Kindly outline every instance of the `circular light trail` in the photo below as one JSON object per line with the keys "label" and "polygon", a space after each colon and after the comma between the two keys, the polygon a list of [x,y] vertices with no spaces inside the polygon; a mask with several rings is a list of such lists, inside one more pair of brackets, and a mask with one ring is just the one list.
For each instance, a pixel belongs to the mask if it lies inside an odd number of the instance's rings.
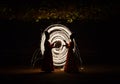
{"label": "circular light trail", "polygon": [[[49,31],[48,32],[50,35],[49,41],[52,45],[54,42],[54,48],[52,48],[51,52],[52,50],[53,60],[53,65],[56,66],[64,66],[64,64],[65,64],[68,51],[68,50],[65,45],[66,45],[67,42],[68,44],[71,40],[70,41],[70,36],[72,33],[66,26],[59,24],[54,24],[50,26],[45,29],[42,34],[40,46],[41,52],[43,56],[45,50],[44,49],[44,43],[46,38],[45,35],[45,31]],[[66,40],[66,43],[65,42]]]}

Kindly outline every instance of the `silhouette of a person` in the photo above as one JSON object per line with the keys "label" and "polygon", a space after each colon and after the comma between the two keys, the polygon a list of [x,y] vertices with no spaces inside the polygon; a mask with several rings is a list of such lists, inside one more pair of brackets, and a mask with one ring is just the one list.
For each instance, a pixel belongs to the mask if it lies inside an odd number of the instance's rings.
{"label": "silhouette of a person", "polygon": [[42,69],[43,71],[48,72],[54,71],[53,63],[52,52],[51,52],[53,44],[51,45],[49,41],[48,42],[49,38],[49,34],[46,30],[45,32],[46,38],[44,46],[45,46],[44,56],[43,56]]}
{"label": "silhouette of a person", "polygon": [[70,73],[79,72],[79,67],[78,63],[79,65],[77,57],[75,55],[74,50],[73,52],[74,44],[73,38],[74,39],[73,33],[70,37],[71,41],[68,45],[66,42],[66,46],[68,49],[68,54],[67,55],[66,62],[65,66],[64,71]]}

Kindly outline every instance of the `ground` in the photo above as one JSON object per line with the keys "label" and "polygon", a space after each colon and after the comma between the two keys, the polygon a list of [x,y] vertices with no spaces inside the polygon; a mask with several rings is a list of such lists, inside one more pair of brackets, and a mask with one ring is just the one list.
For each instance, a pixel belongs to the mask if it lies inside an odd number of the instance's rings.
{"label": "ground", "polygon": [[66,73],[63,71],[61,71],[57,69],[55,69],[55,71],[51,73],[46,73],[41,71],[40,68],[21,67],[17,68],[6,68],[0,69],[0,82],[9,83],[7,82],[11,83],[15,83],[28,84],[68,84],[66,83],[72,84],[89,83],[94,83],[96,84],[101,83],[99,84],[104,83],[110,83],[114,84],[116,83],[120,83],[120,68],[119,68],[116,66],[112,67],[107,65],[108,66],[84,66],[84,69],[78,73]]}

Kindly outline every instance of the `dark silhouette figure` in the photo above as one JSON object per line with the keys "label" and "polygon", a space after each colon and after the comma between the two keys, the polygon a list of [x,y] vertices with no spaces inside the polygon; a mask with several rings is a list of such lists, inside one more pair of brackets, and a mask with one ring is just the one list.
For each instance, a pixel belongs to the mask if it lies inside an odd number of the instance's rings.
{"label": "dark silhouette figure", "polygon": [[77,55],[76,57],[74,51],[73,53],[74,44],[73,37],[74,39],[73,33],[70,37],[71,41],[68,45],[66,42],[66,47],[68,48],[68,52],[65,66],[64,71],[70,73],[74,73],[79,72],[79,62],[77,58]]}
{"label": "dark silhouette figure", "polygon": [[49,40],[49,34],[46,30],[45,32],[46,38],[44,46],[45,46],[45,49],[42,63],[42,67],[41,67],[43,71],[48,72],[54,71],[53,62],[52,54],[51,50],[53,45],[52,46],[48,40]]}

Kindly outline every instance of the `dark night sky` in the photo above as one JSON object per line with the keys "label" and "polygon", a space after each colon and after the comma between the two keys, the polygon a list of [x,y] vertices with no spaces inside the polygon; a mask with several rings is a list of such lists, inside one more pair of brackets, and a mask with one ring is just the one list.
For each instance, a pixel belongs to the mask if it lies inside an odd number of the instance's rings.
{"label": "dark night sky", "polygon": [[[114,47],[117,46],[116,40],[117,38],[117,33],[116,28],[118,24],[117,20],[118,16],[118,3],[114,1],[114,2],[107,0],[97,0],[99,1],[91,0],[79,0],[81,1],[73,0],[75,1],[70,0],[68,4],[68,0],[60,1],[51,0],[45,1],[39,1],[35,0],[31,1],[26,0],[12,1],[3,0],[0,4],[2,8],[7,6],[8,7],[12,7],[17,10],[26,7],[32,7],[36,8],[43,7],[58,7],[59,4],[62,4],[66,6],[73,4],[77,6],[78,7],[87,6],[91,4],[94,4],[104,8],[104,6],[108,8],[105,10],[108,17],[109,18],[103,18],[99,20],[86,20],[82,22],[78,20],[75,21],[71,23],[67,23],[61,22],[59,23],[62,23],[69,28],[70,28],[71,31],[75,32],[76,36],[76,38],[81,55],[82,56],[85,63],[86,64],[115,64],[119,64],[118,56],[116,55],[117,51],[118,50]],[[44,29],[51,24],[55,22],[56,24],[56,21],[50,20],[40,20],[42,21],[38,23],[32,22],[25,22],[21,20],[14,20],[10,21],[6,19],[2,18],[1,20],[0,18],[0,66],[10,66],[23,65],[28,66],[30,65],[30,61],[32,57],[32,55],[35,49],[39,47],[40,37],[40,29]],[[60,21],[58,20],[57,20],[58,22]]]}

